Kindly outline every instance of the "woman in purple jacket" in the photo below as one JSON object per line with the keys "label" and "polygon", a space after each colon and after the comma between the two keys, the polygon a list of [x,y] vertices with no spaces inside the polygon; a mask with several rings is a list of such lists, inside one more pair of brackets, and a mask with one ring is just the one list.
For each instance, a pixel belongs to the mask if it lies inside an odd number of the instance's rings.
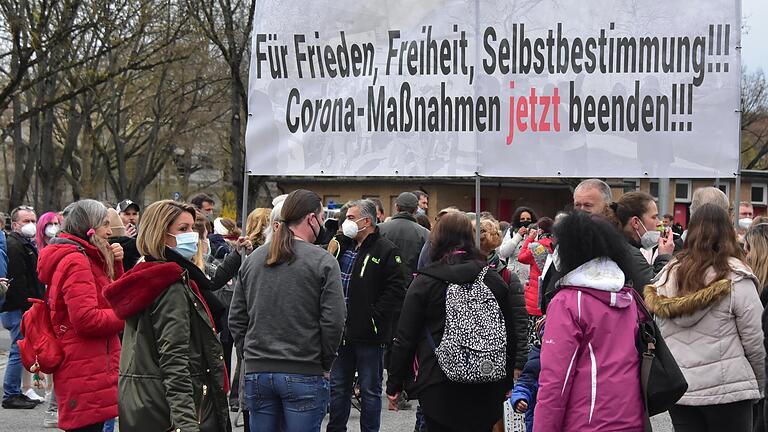
{"label": "woman in purple jacket", "polygon": [[628,258],[621,234],[603,217],[576,211],[555,225],[555,234],[559,248],[554,260],[555,265],[564,276],[558,283],[557,291],[547,310],[547,322],[543,337],[541,353],[541,369],[534,427],[535,432],[578,431],[582,432],[605,431],[643,432],[644,428],[643,408],[640,381],[640,360],[635,345],[637,329],[637,307],[630,288],[625,286],[625,274]]}

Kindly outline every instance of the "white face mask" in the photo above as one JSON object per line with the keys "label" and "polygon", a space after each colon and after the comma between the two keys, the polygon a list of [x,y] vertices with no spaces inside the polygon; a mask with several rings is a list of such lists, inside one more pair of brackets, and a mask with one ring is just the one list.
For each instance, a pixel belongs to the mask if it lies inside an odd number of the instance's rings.
{"label": "white face mask", "polygon": [[641,236],[637,230],[636,233],[640,236],[640,240],[642,248],[647,249],[652,249],[653,247],[657,246],[660,238],[661,233],[659,231],[655,230],[650,231],[646,229],[644,225],[640,224],[646,232]]}
{"label": "white face mask", "polygon": [[352,220],[348,219],[342,223],[342,230],[344,235],[351,239],[355,239],[359,232],[359,226],[357,225],[357,221]]}
{"label": "white face mask", "polygon": [[24,237],[29,238],[34,238],[36,235],[36,224],[34,223],[27,223],[21,227],[20,232]]}
{"label": "white face mask", "polygon": [[52,224],[45,227],[45,236],[49,238],[53,238],[56,237],[60,230],[58,225],[54,225]]}
{"label": "white face mask", "polygon": [[752,218],[741,218],[743,219],[739,219],[739,227],[742,229],[749,229],[752,224],[753,220]]}

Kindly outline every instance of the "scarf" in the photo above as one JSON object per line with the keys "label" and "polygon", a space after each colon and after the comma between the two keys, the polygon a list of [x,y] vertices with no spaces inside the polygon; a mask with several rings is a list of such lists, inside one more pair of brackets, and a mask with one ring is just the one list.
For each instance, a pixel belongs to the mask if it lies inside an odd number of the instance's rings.
{"label": "scarf", "polygon": [[[165,252],[166,260],[178,264],[182,269],[186,270],[189,277],[197,286],[203,299],[207,305],[209,309],[217,329],[223,328],[224,320],[226,316],[227,306],[222,303],[217,297],[212,290],[211,282],[203,272],[192,262],[186,259],[174,251],[170,248],[166,247]],[[160,261],[148,256],[147,256],[146,261]]]}

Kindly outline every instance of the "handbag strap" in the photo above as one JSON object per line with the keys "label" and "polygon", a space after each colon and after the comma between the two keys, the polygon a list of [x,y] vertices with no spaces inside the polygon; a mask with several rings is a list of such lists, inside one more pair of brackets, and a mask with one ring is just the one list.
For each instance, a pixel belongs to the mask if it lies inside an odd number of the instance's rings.
{"label": "handbag strap", "polygon": [[644,427],[646,432],[652,432],[652,428],[648,408],[648,385],[650,377],[652,363],[655,356],[651,351],[642,353],[641,368],[641,386],[644,405]]}
{"label": "handbag strap", "polygon": [[[639,325],[638,330],[640,339],[646,346],[641,355],[641,387],[644,409],[644,428],[645,432],[652,432],[652,428],[648,406],[648,388],[653,361],[655,357],[655,335],[647,335],[651,338],[646,337],[645,331],[642,325]],[[630,290],[638,309],[638,318],[641,323],[647,322],[653,320],[653,316],[648,309],[640,295],[633,289]]]}

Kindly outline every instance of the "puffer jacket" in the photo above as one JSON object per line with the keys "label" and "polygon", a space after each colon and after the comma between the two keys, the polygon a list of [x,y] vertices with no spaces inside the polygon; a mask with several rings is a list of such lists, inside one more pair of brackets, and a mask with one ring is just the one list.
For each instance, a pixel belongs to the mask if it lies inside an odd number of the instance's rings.
{"label": "puffer jacket", "polygon": [[205,430],[231,431],[226,395],[226,383],[222,347],[216,335],[212,317],[195,283],[189,277],[189,272],[173,261],[153,261],[139,263],[121,279],[109,286],[104,293],[117,315],[126,320],[120,364],[119,389],[121,397],[119,407],[120,429],[129,432],[169,431],[198,432],[206,425]]}
{"label": "puffer jacket", "polygon": [[530,274],[525,286],[525,292],[526,308],[529,315],[538,316],[542,315],[539,302],[539,278],[541,275],[548,255],[553,253],[552,239],[548,237],[541,238],[535,241],[529,236],[523,243],[518,258],[518,262],[530,265]]}
{"label": "puffer jacket", "polygon": [[[63,232],[60,237],[54,240],[41,252],[37,270],[41,282],[48,285],[49,301],[52,325],[65,355],[64,361],[53,375],[56,384],[54,389],[58,403],[58,427],[65,430],[76,429],[116,417],[118,412],[118,373],[121,345],[118,335],[123,329],[124,323],[112,310],[103,295],[103,290],[111,281],[104,270],[104,258],[100,251],[88,242]],[[115,277],[122,275],[122,267],[118,261],[115,266]]]}
{"label": "puffer jacket", "polygon": [[748,267],[737,259],[732,258],[729,263],[733,270],[728,279],[714,281],[714,271],[708,268],[705,280],[709,281],[707,286],[691,294],[679,296],[674,261],[658,275],[656,284],[645,287],[645,299],[650,311],[655,314],[658,325],[667,344],[688,382],[688,390],[677,404],[682,405],[713,405],[760,399],[764,392],[765,374],[765,353],[761,317],[763,310],[757,290],[757,280]]}
{"label": "puffer jacket", "polygon": [[640,381],[640,360],[635,343],[638,328],[636,304],[629,287],[624,287],[625,275],[614,261],[606,258],[599,258],[588,262],[567,274],[561,281],[561,287],[549,304],[540,357],[541,367],[534,425],[534,432],[558,432],[562,431],[597,432],[615,431],[640,432],[644,431],[644,413]]}

